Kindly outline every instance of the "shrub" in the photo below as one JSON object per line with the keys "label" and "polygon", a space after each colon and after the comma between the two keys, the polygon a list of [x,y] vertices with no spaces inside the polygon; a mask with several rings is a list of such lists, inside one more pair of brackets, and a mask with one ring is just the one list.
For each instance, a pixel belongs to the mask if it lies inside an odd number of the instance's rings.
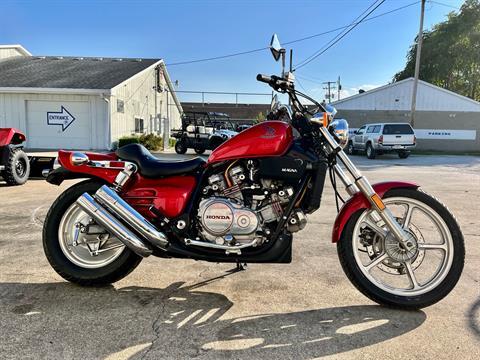
{"label": "shrub", "polygon": [[[163,142],[162,137],[154,134],[143,134],[139,136],[134,135],[121,137],[116,143],[119,143],[112,146],[116,145],[115,149],[129,144],[136,143],[141,144],[150,150],[158,150],[163,147]],[[171,138],[169,140],[169,146],[174,148],[177,139]]]}
{"label": "shrub", "polygon": [[126,145],[134,143],[138,143],[140,142],[138,137],[133,135],[131,136],[125,136],[120,138],[118,142],[118,146],[119,148]]}
{"label": "shrub", "polygon": [[152,134],[142,134],[139,138],[139,142],[147,148],[147,149],[152,150],[158,150],[162,145],[162,137],[151,133]]}

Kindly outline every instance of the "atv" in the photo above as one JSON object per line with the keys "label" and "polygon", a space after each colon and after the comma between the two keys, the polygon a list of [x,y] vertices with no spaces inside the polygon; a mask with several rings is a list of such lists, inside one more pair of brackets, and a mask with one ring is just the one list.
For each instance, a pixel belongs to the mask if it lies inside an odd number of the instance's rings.
{"label": "atv", "polygon": [[30,173],[30,161],[27,155],[23,150],[23,144],[26,139],[25,135],[17,129],[13,128],[0,128],[0,174],[8,185],[23,185],[27,180]]}
{"label": "atv", "polygon": [[27,181],[29,177],[45,178],[50,171],[55,167],[56,157],[46,156],[27,156],[23,149],[23,145],[26,140],[26,136],[20,130],[13,128],[0,128],[0,175],[9,186],[22,185]]}

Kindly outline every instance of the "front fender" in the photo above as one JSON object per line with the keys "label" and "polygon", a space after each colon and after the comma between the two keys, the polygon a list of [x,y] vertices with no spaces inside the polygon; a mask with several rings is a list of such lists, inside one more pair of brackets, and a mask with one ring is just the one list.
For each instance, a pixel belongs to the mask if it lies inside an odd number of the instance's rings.
{"label": "front fender", "polygon": [[18,145],[23,143],[26,139],[24,133],[19,130],[15,128],[0,128],[0,146],[14,145]]}
{"label": "front fender", "polygon": [[[332,242],[334,243],[338,242],[346,224],[352,215],[357,211],[361,209],[370,209],[371,205],[365,196],[360,192],[354,195],[345,202],[336,218],[332,232]],[[419,188],[417,184],[410,182],[392,181],[394,182],[384,182],[375,184],[372,186],[376,193],[377,193],[382,199],[386,192],[392,189],[403,188]]]}

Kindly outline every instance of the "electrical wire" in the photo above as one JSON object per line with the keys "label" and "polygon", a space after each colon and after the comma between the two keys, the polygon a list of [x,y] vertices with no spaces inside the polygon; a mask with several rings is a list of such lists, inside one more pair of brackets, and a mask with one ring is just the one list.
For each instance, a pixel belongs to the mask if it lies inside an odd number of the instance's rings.
{"label": "electrical wire", "polygon": [[456,10],[460,10],[462,9],[455,6],[448,4],[432,0],[428,0],[427,2],[434,4],[435,4],[451,8]]}
{"label": "electrical wire", "polygon": [[348,28],[352,26],[366,13],[379,1],[375,0],[372,4],[359,15],[344,29],[336,35],[330,40],[319,50],[302,61],[297,65],[301,66],[303,62],[307,62],[308,60],[316,55],[316,53],[320,51],[338,38],[346,31],[348,32]]}
{"label": "electrical wire", "polygon": [[323,54],[332,47],[345,37],[348,34],[353,30],[360,24],[371,14],[380,6],[387,0],[383,0],[379,3],[365,15],[363,16],[361,20],[356,23],[340,36],[338,37],[326,47],[325,46],[323,47],[308,58],[295,67],[295,71],[296,70],[305,66]]}
{"label": "electrical wire", "polygon": [[[288,45],[308,40],[325,35],[349,28],[353,25],[357,25],[363,23],[379,18],[404,9],[412,6],[421,2],[417,0],[414,2],[388,11],[371,17],[360,22],[353,23],[322,32],[286,42],[284,42],[284,45]],[[260,48],[218,56],[177,62],[167,63],[166,66],[175,66],[191,64],[202,62],[206,62],[211,61],[224,59],[233,57],[240,56],[263,51],[269,49],[269,46]]]}
{"label": "electrical wire", "polygon": [[263,51],[269,49],[269,47],[261,47],[263,48],[259,48],[251,50],[240,52],[224,55],[214,57],[199,59],[187,61],[177,62],[166,64],[166,66],[173,66],[189,64],[201,62],[210,61],[228,58],[247,54]]}

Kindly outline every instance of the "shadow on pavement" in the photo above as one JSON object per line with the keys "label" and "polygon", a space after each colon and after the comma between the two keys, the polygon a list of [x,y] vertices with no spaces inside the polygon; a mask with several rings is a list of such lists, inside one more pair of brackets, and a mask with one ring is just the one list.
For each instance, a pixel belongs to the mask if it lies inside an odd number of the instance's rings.
{"label": "shadow on pavement", "polygon": [[468,314],[469,321],[469,325],[471,329],[476,336],[480,338],[480,298],[478,301],[473,304],[469,311],[469,316]]}
{"label": "shadow on pavement", "polygon": [[[402,335],[420,326],[427,317],[422,311],[406,312],[387,309],[379,306],[347,306],[296,312],[255,315],[230,319],[227,312],[234,304],[222,294],[195,290],[201,285],[186,286],[182,283],[174,283],[164,289],[137,287],[127,287],[116,289],[112,286],[103,288],[83,288],[67,283],[28,284],[24,283],[0,283],[0,319],[2,326],[2,336],[1,343],[3,358],[21,358],[34,356],[38,358],[104,358],[109,356],[117,358],[183,358],[196,356],[246,358],[287,358],[304,359],[339,353],[382,342]],[[256,308],[252,299],[252,309]]]}

